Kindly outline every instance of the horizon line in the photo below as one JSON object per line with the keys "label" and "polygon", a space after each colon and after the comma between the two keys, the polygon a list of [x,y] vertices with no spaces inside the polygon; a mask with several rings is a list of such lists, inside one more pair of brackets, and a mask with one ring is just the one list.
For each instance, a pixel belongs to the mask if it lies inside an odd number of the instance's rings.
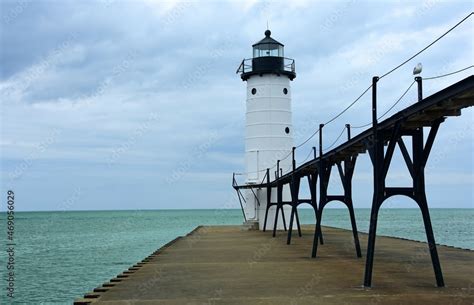
{"label": "horizon line", "polygon": [[[234,210],[240,210],[240,208],[174,208],[152,209],[148,209],[110,209],[102,210],[104,209],[92,210],[15,210],[14,212],[67,212],[101,212],[134,211],[200,211],[198,210],[204,211],[227,210],[229,211]],[[474,207],[434,207],[429,210],[436,209],[474,209]],[[387,207],[383,209],[419,209],[416,207]],[[327,209],[347,209],[344,207],[327,207]],[[300,209],[306,210],[311,210],[311,207],[301,207]],[[366,209],[370,210],[370,207],[362,207],[356,208],[354,209]],[[8,210],[0,210],[0,213],[6,213]]]}

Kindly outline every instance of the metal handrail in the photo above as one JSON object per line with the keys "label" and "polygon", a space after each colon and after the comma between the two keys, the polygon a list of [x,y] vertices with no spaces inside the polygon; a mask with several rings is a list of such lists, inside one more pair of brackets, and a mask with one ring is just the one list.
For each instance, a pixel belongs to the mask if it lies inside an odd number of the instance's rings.
{"label": "metal handrail", "polygon": [[[241,63],[236,71],[236,74],[252,72],[253,70],[252,60],[256,58],[246,58],[248,59],[243,59]],[[293,72],[295,72],[295,60],[290,58],[284,57],[283,56],[284,64],[284,71]],[[272,56],[267,56],[270,57]]]}

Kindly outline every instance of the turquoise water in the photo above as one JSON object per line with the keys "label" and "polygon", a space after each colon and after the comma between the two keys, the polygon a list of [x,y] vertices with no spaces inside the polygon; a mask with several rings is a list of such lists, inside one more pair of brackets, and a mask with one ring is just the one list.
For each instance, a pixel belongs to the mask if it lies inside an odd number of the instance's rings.
{"label": "turquoise water", "polygon": [[[111,211],[77,212],[19,212],[15,213],[16,263],[15,303],[40,304],[70,304],[73,300],[113,277],[177,236],[186,234],[198,225],[242,224],[242,215],[240,210],[158,210],[156,211]],[[466,248],[474,249],[473,224],[474,209],[432,209],[431,214],[437,243]],[[379,218],[378,234],[395,236],[424,241],[425,237],[420,211],[414,209],[382,209]],[[323,224],[336,227],[350,228],[347,211],[343,209],[328,209],[324,211]],[[5,293],[6,277],[6,254],[4,250],[6,242],[6,233],[4,229],[0,236],[2,247],[0,258],[2,274],[0,304],[8,303]],[[356,209],[359,231],[368,231],[369,209]],[[300,217],[303,223],[314,223],[314,213],[310,210],[300,210]],[[5,228],[5,213],[2,213],[0,227]]]}

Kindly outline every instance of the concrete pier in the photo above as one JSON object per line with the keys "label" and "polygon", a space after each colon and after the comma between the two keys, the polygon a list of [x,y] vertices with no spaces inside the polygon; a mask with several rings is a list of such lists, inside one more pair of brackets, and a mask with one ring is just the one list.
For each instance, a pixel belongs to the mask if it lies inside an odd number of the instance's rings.
{"label": "concrete pier", "polygon": [[310,258],[313,233],[313,226],[303,226],[303,237],[299,238],[295,232],[291,246],[286,245],[286,232],[278,232],[276,239],[271,237],[271,232],[247,231],[237,226],[216,226],[212,227],[199,227],[185,237],[177,238],[134,266],[75,302],[75,304],[158,304],[174,305],[183,304],[195,305],[224,304],[228,305],[247,304],[301,305],[308,304],[449,304],[474,304],[474,251],[444,246],[438,248],[446,285],[443,289],[436,286],[427,244],[418,242],[388,237],[377,237],[374,268],[373,287],[369,290],[362,287],[365,262],[365,250],[368,235],[361,233],[360,238],[364,257],[357,259],[350,231],[324,227],[325,244],[319,248],[318,259]]}

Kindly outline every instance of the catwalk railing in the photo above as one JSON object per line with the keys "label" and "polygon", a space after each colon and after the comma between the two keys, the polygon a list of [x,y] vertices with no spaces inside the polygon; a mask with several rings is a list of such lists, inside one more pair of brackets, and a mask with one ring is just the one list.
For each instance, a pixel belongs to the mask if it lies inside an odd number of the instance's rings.
{"label": "catwalk railing", "polygon": [[[291,244],[293,222],[296,218],[298,233],[301,235],[297,210],[297,206],[302,203],[308,203],[314,208],[316,220],[312,252],[312,258],[317,256],[318,244],[324,244],[321,226],[322,210],[331,201],[342,201],[349,209],[357,257],[361,257],[361,253],[352,200],[352,180],[358,154],[368,152],[373,166],[373,199],[371,211],[364,283],[367,288],[371,285],[378,212],[383,202],[388,198],[395,195],[403,195],[413,199],[421,210],[431,258],[438,287],[444,286],[444,282],[431,223],[425,189],[425,167],[438,130],[447,117],[460,116],[462,109],[474,105],[474,77],[472,75],[426,98],[422,98],[422,77],[415,77],[418,88],[418,102],[398,112],[385,120],[378,122],[377,109],[377,83],[380,77],[374,77],[371,85],[372,93],[372,126],[355,137],[351,137],[350,125],[346,125],[347,131],[347,141],[328,151],[323,153],[323,123],[319,129],[319,157],[314,149],[313,158],[297,167],[295,159],[295,147],[292,151],[292,168],[287,174],[281,174],[278,161],[275,173],[275,178],[271,181],[270,168],[266,169],[266,174],[261,183],[239,185],[233,175],[233,187],[237,192],[240,200],[244,197],[241,193],[241,189],[267,189],[266,212],[264,226],[265,231],[269,207],[276,206],[276,211],[272,235],[275,236],[279,212],[285,204],[291,206],[291,213],[288,228],[287,244]],[[391,164],[394,150],[398,145],[410,174],[411,185],[407,187],[391,187],[386,185],[386,177]],[[335,165],[343,186],[343,194],[328,194],[329,177]],[[300,181],[306,177],[310,190],[311,198],[299,198]],[[285,185],[290,186],[291,201],[282,201],[282,190]],[[405,144],[406,139],[412,140],[411,154]],[[270,196],[274,187],[277,191],[276,201]],[[319,180],[319,204],[317,198],[317,181]],[[428,132],[426,139],[423,134],[426,128]]]}

